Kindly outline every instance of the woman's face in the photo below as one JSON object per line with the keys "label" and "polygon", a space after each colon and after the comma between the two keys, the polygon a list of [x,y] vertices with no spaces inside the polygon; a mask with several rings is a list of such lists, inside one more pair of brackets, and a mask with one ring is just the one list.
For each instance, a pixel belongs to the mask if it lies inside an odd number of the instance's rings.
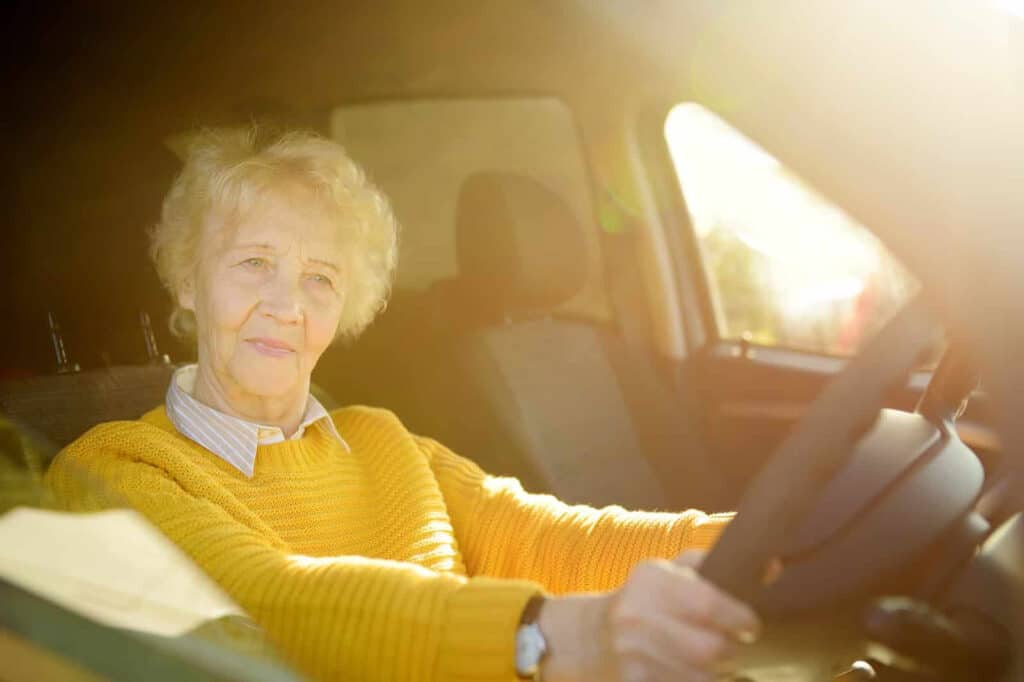
{"label": "woman's face", "polygon": [[337,228],[310,190],[295,185],[263,195],[252,208],[228,224],[212,218],[204,227],[195,282],[185,284],[180,304],[196,314],[200,371],[208,371],[228,396],[240,391],[251,397],[272,398],[305,397],[314,365],[333,339],[338,326],[345,298],[345,268],[340,255],[344,250]]}

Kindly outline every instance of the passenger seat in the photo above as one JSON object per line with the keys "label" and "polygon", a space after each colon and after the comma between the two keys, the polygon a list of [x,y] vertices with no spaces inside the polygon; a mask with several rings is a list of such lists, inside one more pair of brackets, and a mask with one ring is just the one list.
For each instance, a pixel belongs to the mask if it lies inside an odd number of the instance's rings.
{"label": "passenger seat", "polygon": [[[137,419],[146,412],[162,404],[175,366],[168,364],[124,365],[72,373],[48,375],[0,382],[0,417],[7,417],[22,430],[33,436],[42,455],[44,469],[59,450],[97,424],[108,421]],[[315,385],[310,389],[329,411],[338,405],[330,395]]]}
{"label": "passenger seat", "polygon": [[162,403],[174,367],[169,364],[117,366],[74,373],[48,375],[0,382],[0,413],[40,435],[53,446],[49,457],[93,426],[104,421],[135,419],[150,409]]}

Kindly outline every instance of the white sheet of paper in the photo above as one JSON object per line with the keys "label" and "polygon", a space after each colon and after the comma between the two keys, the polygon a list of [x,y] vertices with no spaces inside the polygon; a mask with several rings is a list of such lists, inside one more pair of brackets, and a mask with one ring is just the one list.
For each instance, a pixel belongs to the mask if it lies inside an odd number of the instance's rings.
{"label": "white sheet of paper", "polygon": [[21,507],[0,516],[0,576],[10,582],[103,624],[168,636],[179,635],[210,619],[232,614],[245,615],[243,610],[236,604],[177,547],[137,512],[123,509],[87,513],[69,513]]}

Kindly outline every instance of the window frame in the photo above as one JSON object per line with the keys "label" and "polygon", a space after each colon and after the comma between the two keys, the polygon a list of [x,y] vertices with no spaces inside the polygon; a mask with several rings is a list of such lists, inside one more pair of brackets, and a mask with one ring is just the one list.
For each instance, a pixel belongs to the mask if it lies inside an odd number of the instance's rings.
{"label": "window frame", "polygon": [[705,348],[717,346],[722,340],[717,326],[708,277],[686,200],[679,188],[679,180],[663,132],[667,115],[678,100],[663,99],[652,104],[638,115],[633,123],[640,156],[657,215],[651,229],[662,228],[664,241],[668,247],[668,260],[672,266],[672,280],[681,315],[682,333],[688,355],[703,352]]}

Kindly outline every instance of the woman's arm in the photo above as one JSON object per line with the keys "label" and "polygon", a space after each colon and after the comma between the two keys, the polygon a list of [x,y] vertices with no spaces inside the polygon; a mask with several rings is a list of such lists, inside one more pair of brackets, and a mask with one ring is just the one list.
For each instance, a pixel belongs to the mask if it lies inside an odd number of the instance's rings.
{"label": "woman's arm", "polygon": [[47,482],[68,508],[83,510],[126,505],[139,510],[177,544],[264,628],[282,656],[313,679],[382,680],[436,680],[449,679],[510,680],[514,675],[512,644],[522,609],[529,598],[539,592],[539,587],[529,582],[481,578],[471,579],[435,572],[412,564],[350,556],[315,558],[290,553],[280,540],[266,535],[223,506],[188,491],[158,467],[106,452],[98,456],[79,451],[76,456],[62,455],[48,473]]}
{"label": "woman's arm", "polygon": [[713,544],[732,514],[707,514],[694,510],[678,513],[628,511],[615,506],[598,509],[581,505],[567,505],[550,496],[525,493],[516,479],[489,476],[469,460],[458,456],[437,442],[427,438],[418,438],[418,444],[429,460],[443,492],[449,513],[470,574],[534,580],[554,594],[584,591],[605,591],[620,587],[636,563],[649,558],[672,558],[687,549],[706,549]]}

